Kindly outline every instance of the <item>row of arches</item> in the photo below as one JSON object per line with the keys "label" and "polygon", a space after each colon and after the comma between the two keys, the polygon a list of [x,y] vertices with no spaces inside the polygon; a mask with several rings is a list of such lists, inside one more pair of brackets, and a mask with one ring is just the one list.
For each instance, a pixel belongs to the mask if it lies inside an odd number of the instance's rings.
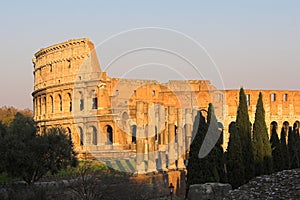
{"label": "row of arches", "polygon": [[[34,98],[34,112],[35,116],[41,116],[39,115],[58,113],[65,111],[63,112],[72,112],[73,110],[73,103],[75,103],[76,111],[83,111],[85,108],[85,99],[82,91],[78,91],[76,96],[75,97],[75,102],[73,102],[71,92],[65,93],[64,95],[60,93],[56,94],[45,95],[41,95]],[[98,109],[98,101],[97,94],[95,90],[90,91],[90,104],[89,108],[92,109]]]}
{"label": "row of arches", "polygon": [[[79,140],[80,146],[89,145],[98,145],[99,141],[98,140],[98,131],[96,127],[94,126],[90,126],[87,130],[85,134],[81,126],[78,126]],[[112,144],[114,143],[113,130],[112,126],[108,125],[107,124],[104,128],[104,134],[106,134],[107,141],[106,139],[105,143],[108,144]]]}

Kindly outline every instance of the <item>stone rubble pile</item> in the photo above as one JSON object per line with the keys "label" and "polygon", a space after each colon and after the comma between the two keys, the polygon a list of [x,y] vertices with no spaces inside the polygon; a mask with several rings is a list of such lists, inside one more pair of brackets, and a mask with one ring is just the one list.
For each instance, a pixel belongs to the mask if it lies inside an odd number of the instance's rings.
{"label": "stone rubble pile", "polygon": [[247,199],[251,200],[262,199],[266,200],[277,199],[289,199],[291,200],[300,199],[300,169],[295,169],[293,170],[286,170],[273,174],[260,176],[253,179],[248,183],[238,188],[239,189],[232,190],[225,196],[224,200],[241,199]]}

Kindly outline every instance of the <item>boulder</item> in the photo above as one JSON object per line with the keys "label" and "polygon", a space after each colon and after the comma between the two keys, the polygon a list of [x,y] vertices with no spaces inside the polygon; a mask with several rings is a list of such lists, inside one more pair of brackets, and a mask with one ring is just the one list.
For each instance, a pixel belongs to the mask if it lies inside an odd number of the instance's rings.
{"label": "boulder", "polygon": [[232,188],[230,184],[214,183],[206,183],[204,184],[198,184],[192,185],[189,187],[188,200],[220,200],[224,198],[224,197]]}

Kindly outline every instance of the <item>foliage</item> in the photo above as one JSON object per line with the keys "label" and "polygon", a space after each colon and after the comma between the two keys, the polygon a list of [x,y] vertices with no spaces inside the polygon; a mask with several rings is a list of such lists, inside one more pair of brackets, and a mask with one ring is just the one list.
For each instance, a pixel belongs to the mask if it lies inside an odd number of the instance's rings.
{"label": "foliage", "polygon": [[18,112],[8,128],[7,134],[2,138],[0,152],[2,156],[0,163],[4,170],[12,177],[16,177],[21,178],[29,184],[29,185],[38,180],[49,171],[52,173],[57,173],[60,169],[65,168],[70,165],[76,165],[77,163],[76,154],[73,149],[73,143],[66,135],[64,129],[56,128],[51,129],[46,133],[41,134],[43,135],[38,135],[36,129],[35,124],[31,118],[25,116]]}
{"label": "foliage", "polygon": [[[191,144],[187,169],[187,190],[190,185],[203,183],[210,182],[225,182],[224,159],[223,150],[221,146],[222,143],[220,137],[221,133],[219,129],[217,120],[214,111],[213,105],[209,104],[208,112],[207,117],[207,122],[201,112],[198,112],[197,117],[196,115],[195,123],[199,123],[197,131]],[[201,154],[202,149],[206,153]],[[196,127],[194,124],[194,128]]]}
{"label": "foliage", "polygon": [[231,187],[236,188],[245,183],[245,168],[242,158],[242,148],[240,139],[240,135],[239,133],[235,122],[231,122],[229,126],[229,131],[230,135],[229,140],[226,156],[226,164],[227,170],[228,182],[233,186]]}
{"label": "foliage", "polygon": [[272,155],[271,146],[269,141],[267,127],[265,121],[265,111],[263,105],[262,97],[262,93],[260,93],[259,96],[256,107],[255,119],[253,127],[253,151],[255,166],[255,175],[270,174],[272,171]]}
{"label": "foliage", "polygon": [[282,163],[281,169],[289,169],[290,164],[289,153],[287,145],[286,138],[288,133],[288,129],[285,127],[289,125],[284,124],[284,126],[282,127],[280,139],[280,150],[282,154],[282,158],[281,165]]}
{"label": "foliage", "polygon": [[270,141],[272,151],[273,165],[273,170],[276,172],[283,170],[282,163],[281,165],[282,161],[283,158],[280,145],[280,141],[277,132],[277,124],[275,123],[273,124],[272,125],[272,131]]}
{"label": "foliage", "polygon": [[9,126],[11,122],[12,122],[15,116],[18,112],[28,117],[32,117],[33,115],[32,111],[28,109],[20,110],[14,107],[9,107],[5,106],[0,108],[0,121],[7,126]]}
{"label": "foliage", "polygon": [[299,146],[298,148],[299,142],[299,128],[297,123],[294,123],[293,129],[293,131],[291,127],[289,127],[288,144],[288,148],[290,160],[290,168],[293,169],[298,168],[299,166],[299,161],[298,152]]}
{"label": "foliage", "polygon": [[247,182],[248,181],[252,178],[254,177],[254,160],[252,148],[251,129],[251,124],[249,118],[247,102],[246,96],[243,88],[240,89],[239,98],[239,104],[237,112],[236,123],[236,125],[240,139],[242,150],[242,160],[245,172],[244,173],[245,177],[243,182]]}

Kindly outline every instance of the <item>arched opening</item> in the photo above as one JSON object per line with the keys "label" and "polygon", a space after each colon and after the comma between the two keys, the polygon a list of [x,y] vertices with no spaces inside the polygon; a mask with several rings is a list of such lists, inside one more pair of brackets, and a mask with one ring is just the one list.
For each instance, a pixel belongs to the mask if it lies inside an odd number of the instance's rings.
{"label": "arched opening", "polygon": [[106,128],[107,140],[107,144],[112,144],[113,142],[113,130],[111,126],[109,125],[107,125]]}
{"label": "arched opening", "polygon": [[58,96],[58,100],[59,106],[58,104],[59,108],[59,111],[62,111],[62,99],[60,93]]}
{"label": "arched opening", "polygon": [[98,102],[97,95],[95,90],[92,90],[91,95],[92,93],[92,109],[98,109]]}
{"label": "arched opening", "polygon": [[51,113],[54,113],[54,101],[52,96],[50,96],[50,104],[51,108],[50,106],[51,110]]}
{"label": "arched opening", "polygon": [[298,138],[299,136],[299,128],[300,122],[299,121],[295,121],[293,125],[293,129],[294,135],[295,133]]}
{"label": "arched opening", "polygon": [[289,126],[289,122],[288,121],[284,121],[282,127],[280,138],[282,142],[285,142],[285,144],[288,144]]}
{"label": "arched opening", "polygon": [[224,143],[224,136],[223,131],[224,133],[224,127],[222,123],[220,122],[218,122],[218,129],[220,132],[220,136],[218,142],[220,145]]}
{"label": "arched opening", "polygon": [[72,112],[72,98],[70,93],[67,94],[68,97],[69,109],[68,108],[69,112]]}
{"label": "arched opening", "polygon": [[69,137],[71,137],[71,130],[68,126],[66,129],[66,135]]}
{"label": "arched opening", "polygon": [[93,125],[92,130],[92,143],[93,145],[97,145],[97,141],[98,143],[97,138],[97,130]]}
{"label": "arched opening", "polygon": [[80,146],[83,146],[84,144],[84,138],[83,131],[81,127],[78,127],[79,133],[79,138]]}
{"label": "arched opening", "polygon": [[42,115],[42,106],[41,97],[39,97],[39,114]]}
{"label": "arched opening", "polygon": [[132,127],[132,143],[136,144],[136,135],[137,127],[138,126],[134,125]]}
{"label": "arched opening", "polygon": [[79,95],[79,107],[80,111],[84,110],[84,100],[82,92],[80,90]]}
{"label": "arched opening", "polygon": [[45,115],[47,112],[47,103],[45,95],[43,98],[44,112]]}
{"label": "arched opening", "polygon": [[270,139],[272,136],[272,134],[275,130],[277,133],[278,127],[278,123],[276,121],[272,121],[270,124]]}

